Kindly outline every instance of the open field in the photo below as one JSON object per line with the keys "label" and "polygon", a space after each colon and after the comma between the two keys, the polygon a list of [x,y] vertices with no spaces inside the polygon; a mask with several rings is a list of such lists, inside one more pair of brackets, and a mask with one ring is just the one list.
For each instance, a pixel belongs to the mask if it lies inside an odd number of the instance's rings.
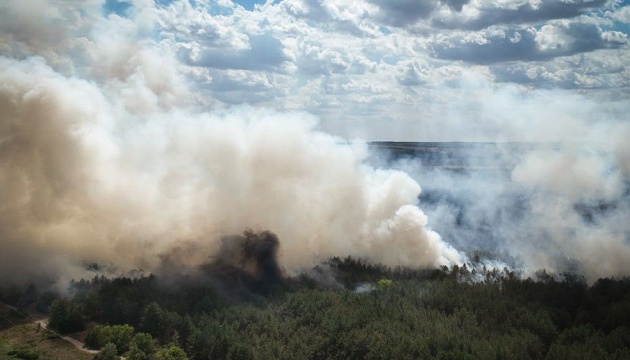
{"label": "open field", "polygon": [[91,359],[92,355],[79,351],[70,343],[58,336],[43,329],[35,323],[31,322],[31,318],[22,318],[5,306],[0,306],[0,360],[18,359],[35,360],[56,360],[60,359],[75,360]]}

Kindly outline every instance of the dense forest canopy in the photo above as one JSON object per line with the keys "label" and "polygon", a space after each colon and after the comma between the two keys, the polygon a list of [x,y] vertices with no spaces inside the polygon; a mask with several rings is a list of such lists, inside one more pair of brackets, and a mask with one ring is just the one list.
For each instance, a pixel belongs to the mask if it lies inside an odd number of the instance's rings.
{"label": "dense forest canopy", "polygon": [[86,344],[103,350],[99,356],[109,353],[124,355],[129,359],[190,358],[195,359],[544,359],[626,359],[630,357],[630,280],[626,278],[605,278],[588,285],[582,277],[569,274],[558,275],[540,271],[533,277],[525,278],[506,268],[502,270],[467,265],[429,269],[392,268],[349,257],[331,259],[310,271],[297,276],[282,276],[272,280],[251,275],[251,263],[240,269],[237,262],[229,265],[229,277],[215,265],[204,282],[198,278],[182,277],[178,283],[165,283],[156,275],[108,278],[102,276],[72,281],[68,296],[56,297],[48,292],[39,294],[33,286],[25,292],[3,292],[3,301],[25,306],[36,306],[49,312],[50,326],[61,331],[74,331],[87,327]]}

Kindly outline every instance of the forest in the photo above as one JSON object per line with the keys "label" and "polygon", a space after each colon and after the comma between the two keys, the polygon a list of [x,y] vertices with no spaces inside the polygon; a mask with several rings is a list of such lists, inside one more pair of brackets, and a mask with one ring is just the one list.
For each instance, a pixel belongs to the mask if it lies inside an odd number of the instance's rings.
{"label": "forest", "polygon": [[386,267],[360,259],[348,257],[331,259],[310,271],[296,276],[266,277],[234,269],[230,272],[211,272],[206,278],[183,276],[175,283],[166,283],[156,275],[109,278],[102,276],[72,281],[67,297],[48,292],[38,293],[33,286],[23,291],[2,291],[2,301],[23,307],[35,305],[49,314],[49,326],[63,333],[83,331],[85,344],[102,351],[94,357],[107,360],[122,356],[129,359],[348,359],[630,359],[630,280],[626,278],[605,278],[588,285],[580,276],[568,274],[550,274],[544,271],[526,278],[511,270],[486,269],[475,264],[428,270]]}

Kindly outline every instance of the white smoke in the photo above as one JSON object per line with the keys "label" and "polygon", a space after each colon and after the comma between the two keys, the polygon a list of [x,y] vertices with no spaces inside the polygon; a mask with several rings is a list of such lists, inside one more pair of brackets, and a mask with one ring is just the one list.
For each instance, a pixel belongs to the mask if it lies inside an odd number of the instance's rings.
{"label": "white smoke", "polygon": [[[4,281],[27,281],[44,275],[61,282],[80,276],[86,262],[108,263],[121,269],[142,268],[149,271],[159,265],[160,255],[182,247],[201,249],[186,260],[188,266],[203,263],[218,249],[220,237],[250,229],[275,231],[281,242],[280,263],[289,270],[308,267],[333,255],[354,255],[390,265],[435,266],[462,262],[462,256],[427,226],[427,218],[416,205],[420,187],[411,177],[399,171],[376,169],[366,165],[367,146],[360,144],[347,145],[344,140],[316,130],[317,120],[306,113],[283,113],[245,106],[207,111],[187,84],[175,57],[156,43],[137,39],[137,34],[147,30],[155,16],[150,5],[139,8],[129,20],[113,15],[105,18],[98,15],[99,3],[40,2],[41,17],[24,10],[18,2],[1,4],[0,10],[14,18],[0,26],[3,39],[10,39],[0,47],[0,278]],[[54,35],[36,24],[43,17],[53,25]]]}
{"label": "white smoke", "polygon": [[[613,108],[611,113],[603,112],[596,107],[592,99],[577,96],[564,101],[581,103],[576,107],[598,114],[590,121],[575,114],[564,119],[566,133],[557,131],[555,123],[548,125],[547,142],[497,143],[460,145],[455,161],[450,157],[453,153],[432,153],[432,160],[423,165],[417,161],[401,161],[393,166],[409,173],[424,186],[426,196],[420,200],[422,207],[432,220],[432,226],[450,243],[471,256],[473,251],[495,254],[528,276],[541,269],[556,273],[574,272],[585,276],[588,281],[594,281],[601,277],[630,276],[630,224],[627,220],[630,215],[630,179],[628,175],[628,153],[629,145],[627,141],[628,125],[620,120],[618,109]],[[530,98],[532,111],[555,113],[554,107],[566,93],[547,91],[538,94],[534,91]],[[532,134],[524,123],[519,122],[521,111],[516,111],[514,122],[502,124],[505,132],[522,132],[525,139]],[[510,97],[500,90],[498,103],[507,108],[518,109],[523,104],[520,96]],[[443,164],[463,160],[463,166],[441,166],[433,167],[432,163]],[[531,126],[543,133],[545,125],[540,121]],[[495,116],[500,118],[509,116],[497,109]],[[496,102],[491,93],[488,97],[490,103]]]}

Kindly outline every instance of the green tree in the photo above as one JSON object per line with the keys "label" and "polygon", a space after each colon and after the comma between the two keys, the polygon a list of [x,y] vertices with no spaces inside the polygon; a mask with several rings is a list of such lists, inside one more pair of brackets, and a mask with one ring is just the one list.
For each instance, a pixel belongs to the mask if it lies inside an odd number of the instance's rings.
{"label": "green tree", "polygon": [[134,335],[129,347],[130,350],[127,352],[126,357],[129,360],[146,360],[150,359],[153,354],[156,350],[157,344],[156,340],[149,334],[145,333],[138,333]]}
{"label": "green tree", "polygon": [[162,320],[164,316],[164,310],[156,303],[152,301],[145,309],[142,317],[140,326],[141,330],[151,335],[156,338],[159,338],[163,331],[162,324]]}
{"label": "green tree", "polygon": [[101,329],[103,330],[102,336],[105,342],[114,344],[118,350],[118,355],[125,353],[129,349],[129,345],[132,339],[133,334],[134,330],[130,325],[115,325],[111,326],[105,326]]}
{"label": "green tree", "polygon": [[103,326],[98,326],[90,330],[86,336],[85,343],[92,348],[101,348],[110,343],[114,344],[116,347],[119,355],[121,355],[129,350],[130,344],[132,340],[134,329],[129,325],[105,325]]}
{"label": "green tree", "polygon": [[65,298],[58,298],[50,305],[48,326],[61,332],[72,332],[82,330],[85,326],[84,322],[79,312],[74,308],[69,300]]}
{"label": "green tree", "polygon": [[118,351],[116,347],[113,343],[108,343],[103,347],[101,351],[94,356],[94,360],[114,360],[118,359]]}
{"label": "green tree", "polygon": [[93,349],[98,349],[102,347],[103,343],[101,340],[100,335],[100,326],[96,326],[88,331],[85,338],[84,339],[85,344],[89,347]]}
{"label": "green tree", "polygon": [[155,353],[154,358],[156,360],[187,360],[188,358],[184,350],[179,347],[175,345],[171,345],[167,347],[161,348]]}

